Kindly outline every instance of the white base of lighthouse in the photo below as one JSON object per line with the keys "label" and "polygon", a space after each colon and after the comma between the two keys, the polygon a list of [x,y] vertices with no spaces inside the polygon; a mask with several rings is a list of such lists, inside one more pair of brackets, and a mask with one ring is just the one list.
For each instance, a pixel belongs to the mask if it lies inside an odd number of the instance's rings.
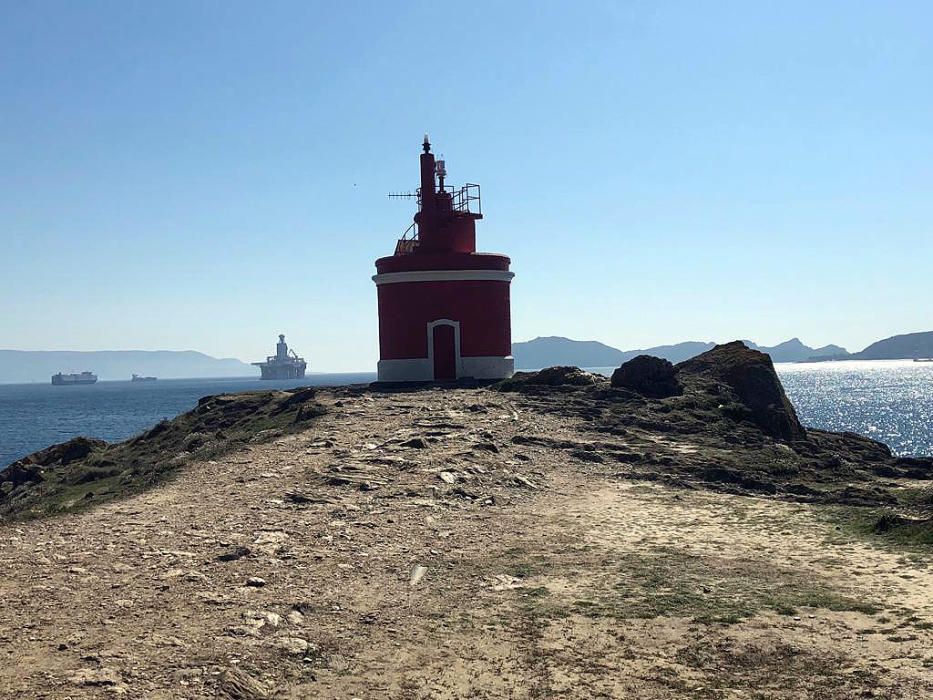
{"label": "white base of lighthouse", "polygon": [[[387,360],[379,360],[377,368],[379,381],[383,382],[434,381],[434,357],[422,358]],[[457,378],[492,379],[504,379],[514,375],[514,360],[513,356],[503,357],[463,357],[458,356],[456,360]]]}

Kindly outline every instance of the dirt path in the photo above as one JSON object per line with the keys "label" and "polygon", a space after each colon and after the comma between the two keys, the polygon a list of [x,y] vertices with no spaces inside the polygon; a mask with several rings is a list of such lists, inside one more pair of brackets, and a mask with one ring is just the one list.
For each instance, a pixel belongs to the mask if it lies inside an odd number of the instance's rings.
{"label": "dirt path", "polygon": [[[593,439],[571,419],[535,413],[517,396],[462,390],[402,394],[322,397],[332,411],[307,431],[191,468],[165,487],[79,515],[0,528],[0,696],[12,698],[505,698],[796,698],[933,697],[933,574],[926,556],[908,556],[841,537],[820,508],[619,480],[603,465],[571,457],[567,451],[512,440],[537,435],[584,444]],[[411,581],[416,566],[425,567],[421,580]]]}

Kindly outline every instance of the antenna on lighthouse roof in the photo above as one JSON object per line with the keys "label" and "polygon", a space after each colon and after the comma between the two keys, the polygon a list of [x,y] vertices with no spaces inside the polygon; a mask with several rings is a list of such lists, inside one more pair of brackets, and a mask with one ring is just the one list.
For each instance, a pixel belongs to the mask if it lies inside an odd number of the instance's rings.
{"label": "antenna on lighthouse roof", "polygon": [[424,138],[423,145],[423,149],[425,153],[429,153],[430,151],[431,145],[429,141],[429,138],[427,133],[425,133]]}

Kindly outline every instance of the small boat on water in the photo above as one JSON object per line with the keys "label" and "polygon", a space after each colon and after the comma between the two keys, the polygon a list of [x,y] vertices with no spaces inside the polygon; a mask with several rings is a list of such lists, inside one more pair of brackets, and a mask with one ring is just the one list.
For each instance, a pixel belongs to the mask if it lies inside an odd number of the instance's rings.
{"label": "small boat on water", "polygon": [[157,380],[157,377],[151,376],[141,376],[133,373],[131,380],[133,382],[153,382]]}
{"label": "small boat on water", "polygon": [[933,358],[914,358],[913,362],[918,362],[933,363]]}

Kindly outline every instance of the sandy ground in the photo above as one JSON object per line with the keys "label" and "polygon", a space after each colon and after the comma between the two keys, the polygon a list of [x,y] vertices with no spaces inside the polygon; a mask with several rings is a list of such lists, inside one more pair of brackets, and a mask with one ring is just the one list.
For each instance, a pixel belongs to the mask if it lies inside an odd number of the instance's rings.
{"label": "sandy ground", "polygon": [[571,418],[540,414],[521,396],[469,390],[350,396],[321,393],[332,412],[304,432],[187,468],[169,485],[86,513],[0,527],[0,697],[5,698],[595,698],[933,698],[933,573],[928,555],[898,552],[844,536],[820,507],[620,480],[609,466],[572,457],[570,451],[512,441],[517,436],[547,436],[585,445],[594,438]]}

